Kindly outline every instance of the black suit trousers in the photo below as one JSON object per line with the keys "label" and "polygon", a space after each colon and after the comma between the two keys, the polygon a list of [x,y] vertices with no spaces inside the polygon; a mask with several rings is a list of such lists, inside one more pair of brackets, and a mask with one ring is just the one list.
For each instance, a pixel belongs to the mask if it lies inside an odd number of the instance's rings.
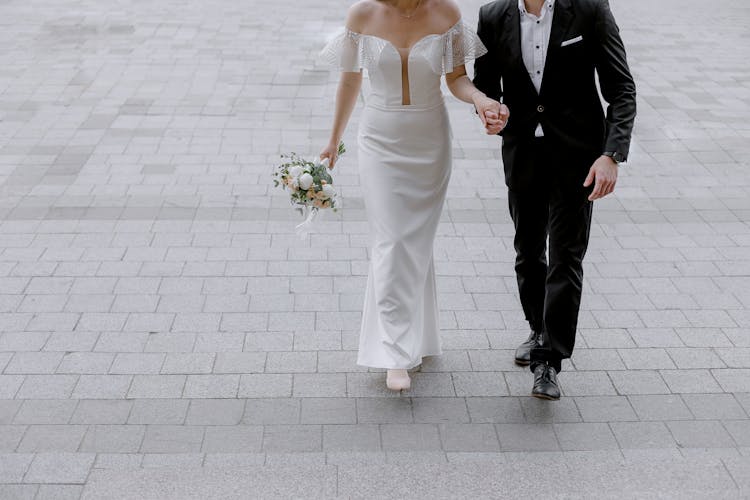
{"label": "black suit trousers", "polygon": [[543,345],[531,351],[531,371],[541,362],[549,362],[559,373],[562,359],[570,358],[574,347],[583,283],[583,260],[588,246],[593,204],[587,199],[593,187],[583,188],[586,171],[565,164],[566,160],[545,138],[535,138],[526,155],[514,155],[513,165],[505,165],[506,169],[524,177],[524,183],[509,183],[508,199],[510,212],[515,228],[514,246],[516,253],[515,268],[522,307],[532,329],[543,332]]}

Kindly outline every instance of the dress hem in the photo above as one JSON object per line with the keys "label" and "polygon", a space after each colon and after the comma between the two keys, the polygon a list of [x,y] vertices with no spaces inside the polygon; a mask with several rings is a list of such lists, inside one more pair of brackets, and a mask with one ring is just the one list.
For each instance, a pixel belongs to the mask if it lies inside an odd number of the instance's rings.
{"label": "dress hem", "polygon": [[377,365],[373,363],[362,362],[362,361],[358,359],[356,365],[364,367],[382,369],[404,369],[408,370],[416,367],[423,363],[424,358],[428,357],[441,356],[442,354],[442,350],[441,352],[424,354],[425,355],[420,356],[419,360],[407,366],[389,366]]}

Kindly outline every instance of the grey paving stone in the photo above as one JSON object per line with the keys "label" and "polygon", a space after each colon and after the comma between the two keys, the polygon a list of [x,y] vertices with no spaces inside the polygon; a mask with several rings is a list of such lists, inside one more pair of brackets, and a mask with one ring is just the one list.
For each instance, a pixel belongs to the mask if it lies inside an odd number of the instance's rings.
{"label": "grey paving stone", "polygon": [[663,394],[668,394],[670,391],[658,372],[654,371],[641,370],[639,371],[616,371],[608,372],[611,379],[618,393],[624,395]]}
{"label": "grey paving stone", "polygon": [[660,372],[662,376],[670,388],[673,393],[717,393],[722,391],[719,385],[708,370],[665,370]]}
{"label": "grey paving stone", "polygon": [[[503,396],[509,395],[509,391],[507,387],[502,373],[498,372],[487,372],[483,373],[471,372],[459,372],[453,374],[453,383],[456,395],[460,397],[480,397]],[[453,395],[451,393],[444,395]]]}
{"label": "grey paving stone", "polygon": [[245,401],[234,399],[192,399],[190,403],[185,422],[186,425],[238,425],[242,418],[245,410]]}
{"label": "grey paving stone", "polygon": [[256,352],[223,352],[217,353],[213,369],[213,373],[260,373],[264,371],[266,360],[266,353]]}
{"label": "grey paving stone", "polygon": [[204,466],[210,468],[234,468],[254,466],[264,465],[266,458],[265,453],[221,453],[206,453],[204,461]]}
{"label": "grey paving stone", "polygon": [[3,399],[12,399],[16,394],[23,383],[26,376],[20,375],[0,375],[0,397]]}
{"label": "grey paving stone", "polygon": [[183,424],[185,421],[190,401],[178,399],[136,399],[128,417],[127,424],[149,424],[176,425]]}
{"label": "grey paving stone", "polygon": [[65,354],[57,368],[55,373],[84,374],[107,374],[113,362],[115,355],[110,353],[76,352],[70,352]]}
{"label": "grey paving stone", "polygon": [[161,373],[174,374],[204,374],[211,373],[212,371],[216,355],[213,353],[168,353],[161,368]]}
{"label": "grey paving stone", "polygon": [[127,400],[84,400],[78,401],[70,420],[70,424],[125,424],[130,414],[133,407],[133,401]]}
{"label": "grey paving stone", "polygon": [[361,372],[367,371],[367,368],[356,365],[357,351],[319,351],[318,356],[317,373],[338,373]]}
{"label": "grey paving stone", "polygon": [[462,398],[414,398],[412,406],[415,423],[469,423],[470,419],[467,409],[466,401]]}
{"label": "grey paving stone", "polygon": [[440,438],[437,425],[429,424],[382,424],[381,431],[383,449],[387,451],[420,451],[441,450]]}
{"label": "grey paving stone", "polygon": [[35,500],[78,500],[83,492],[83,485],[40,485],[37,495]]}
{"label": "grey paving stone", "polygon": [[133,377],[129,375],[81,375],[71,397],[78,399],[117,399],[125,397],[132,383]]}
{"label": "grey paving stone", "polygon": [[297,352],[294,351],[290,352],[269,352],[267,358],[265,369],[266,373],[311,373],[316,371],[317,363],[317,352],[307,352],[303,351]]}
{"label": "grey paving stone", "polygon": [[559,401],[553,402],[530,397],[520,398],[520,403],[524,412],[525,422],[530,423],[580,422],[582,418],[573,398],[563,398]]}
{"label": "grey paving stone", "polygon": [[740,448],[747,448],[750,441],[750,435],[747,430],[750,430],[750,422],[747,420],[724,420],[722,423]]}
{"label": "grey paving stone", "polygon": [[561,449],[565,451],[590,450],[603,450],[618,449],[618,445],[609,427],[606,423],[560,423],[553,425],[554,432],[557,436]]}
{"label": "grey paving stone", "polygon": [[142,425],[92,425],[88,429],[79,450],[84,452],[105,453],[134,453],[138,452],[145,434],[146,427]]}
{"label": "grey paving stone", "polygon": [[666,349],[656,348],[643,349],[637,348],[635,349],[620,349],[619,353],[625,364],[628,369],[633,370],[666,369],[675,368],[673,361],[668,355]]}
{"label": "grey paving stone", "polygon": [[323,425],[323,450],[328,452],[332,451],[336,452],[349,451],[379,451],[381,448],[381,443],[380,430],[378,425],[371,424],[341,425]]}
{"label": "grey paving stone", "polygon": [[719,421],[677,421],[666,423],[679,447],[694,448],[714,448],[735,447],[735,442]]}
{"label": "grey paving stone", "polygon": [[34,458],[24,478],[24,483],[59,484],[84,484],[94,461],[95,455],[88,453],[37,453]]}
{"label": "grey paving stone", "polygon": [[188,375],[183,394],[187,398],[236,398],[238,389],[240,382],[240,375],[236,374],[227,374],[225,375]]}
{"label": "grey paving stone", "polygon": [[300,400],[301,406],[301,415],[300,419],[302,424],[353,424],[357,422],[356,403],[355,399],[345,398],[303,398]]}
{"label": "grey paving stone", "polygon": [[293,383],[293,397],[346,397],[346,374],[324,374],[302,373],[295,373]]}
{"label": "grey paving stone", "polygon": [[260,452],[263,440],[264,431],[262,426],[233,425],[231,426],[210,426],[206,428],[205,436],[203,442],[202,451],[209,453],[251,453]]}
{"label": "grey paving stone", "polygon": [[0,483],[21,483],[26,472],[34,456],[33,454],[15,453],[2,453],[0,456]]}
{"label": "grey paving stone", "polygon": [[395,424],[412,423],[414,420],[412,408],[412,400],[409,398],[356,398],[357,414],[357,419],[358,423],[381,423],[385,424],[390,423]]}
{"label": "grey paving stone", "polygon": [[510,424],[496,424],[496,429],[500,445],[502,451],[557,451],[561,449],[555,433],[551,424]]}
{"label": "grey paving stone", "polygon": [[726,366],[719,356],[715,353],[713,349],[707,348],[669,348],[668,352],[670,356],[674,361],[677,367],[681,369],[722,368]]}
{"label": "grey paving stone", "polygon": [[264,427],[263,444],[263,450],[269,453],[286,452],[309,452],[322,451],[322,426],[318,425],[267,425]]}
{"label": "grey paving stone", "polygon": [[501,397],[497,398],[466,398],[466,403],[470,417],[472,423],[521,423],[525,422],[525,417],[519,399],[515,397]]}
{"label": "grey paving stone", "polygon": [[204,433],[204,426],[166,425],[148,425],[139,451],[143,453],[182,453],[199,452],[203,441]]}
{"label": "grey paving stone", "polygon": [[437,372],[448,372],[471,371],[471,365],[467,352],[463,351],[457,351],[445,350],[440,357],[425,357],[421,366],[420,371],[424,373]]}
{"label": "grey paving stone", "polygon": [[177,398],[181,397],[185,386],[187,377],[184,375],[135,375],[128,391],[127,397],[136,399],[149,398],[165,399],[166,398]]}
{"label": "grey paving stone", "polygon": [[696,419],[724,419],[728,420],[739,419],[747,419],[748,415],[738,403],[733,394],[684,394],[682,398]]}
{"label": "grey paving stone", "polygon": [[[77,382],[79,377],[75,375],[29,375],[24,378],[23,384],[18,391],[16,395],[16,399],[68,399],[71,395],[73,389]],[[11,386],[14,381],[11,380]]]}
{"label": "grey paving stone", "polygon": [[500,451],[500,446],[495,428],[492,424],[440,424],[440,430],[441,438],[444,450],[449,452],[462,451],[476,451],[483,452]]}
{"label": "grey paving stone", "polygon": [[620,447],[626,449],[657,448],[661,449],[666,448],[675,447],[676,443],[669,430],[663,422],[611,422],[610,427],[614,434]]}
{"label": "grey paving stone", "polygon": [[109,373],[118,374],[142,374],[142,375],[159,373],[164,362],[165,354],[161,353],[142,353],[118,353],[115,357],[109,370]]}
{"label": "grey paving stone", "polygon": [[126,498],[130,495],[142,498],[152,498],[175,499],[179,498],[236,497],[250,491],[263,496],[274,496],[323,498],[335,495],[336,475],[334,466],[316,465],[304,467],[291,467],[287,466],[220,469],[212,468],[199,470],[167,468],[146,469],[136,472],[128,472],[97,470],[93,472],[89,483],[84,489],[82,499],[111,498]]}
{"label": "grey paving stone", "polygon": [[20,401],[8,400],[0,400],[0,425],[6,425],[11,423],[24,402],[19,400]]}
{"label": "grey paving stone", "polygon": [[573,354],[572,361],[574,363],[576,370],[587,371],[614,370],[622,370],[626,369],[625,365],[620,355],[619,350],[615,349],[576,349]]}
{"label": "grey paving stone", "polygon": [[300,422],[300,399],[274,399],[254,398],[246,400],[245,408],[245,412],[242,419],[242,424],[259,424],[263,425],[272,424],[296,424]]}
{"label": "grey paving stone", "polygon": [[636,413],[641,420],[651,421],[670,420],[693,420],[693,416],[681,397],[678,395],[630,395],[628,398]]}
{"label": "grey paving stone", "polygon": [[55,372],[63,357],[63,353],[55,352],[16,352],[5,368],[3,373],[10,374],[50,374]]}
{"label": "grey paving stone", "polygon": [[[558,379],[563,394],[567,396],[591,396],[614,395],[615,393],[612,383],[606,372],[600,371],[594,371],[568,372],[564,371],[559,374]],[[533,385],[533,377],[528,378],[529,394]]]}
{"label": "grey paving stone", "polygon": [[87,430],[87,426],[79,425],[33,425],[29,426],[18,447],[18,452],[76,452]]}
{"label": "grey paving stone", "polygon": [[33,500],[36,496],[39,489],[39,485],[21,484],[0,484],[0,497],[10,500]]}
{"label": "grey paving stone", "polygon": [[243,398],[287,397],[292,395],[292,374],[244,374],[240,377],[238,397]]}
{"label": "grey paving stone", "polygon": [[631,421],[637,421],[638,418],[629,401],[626,396],[593,396],[591,397],[578,397],[574,398],[576,404],[584,422],[608,422]]}
{"label": "grey paving stone", "polygon": [[15,419],[8,418],[7,424],[12,421],[16,424],[63,424],[68,423],[78,403],[74,400],[25,400],[20,408],[16,408]]}
{"label": "grey paving stone", "polygon": [[720,385],[723,391],[735,393],[750,393],[750,369],[717,369],[715,370],[711,370],[711,373],[715,379]]}
{"label": "grey paving stone", "polygon": [[24,425],[0,425],[0,452],[10,452],[15,451],[17,447],[24,435],[28,427]]}
{"label": "grey paving stone", "polygon": [[749,462],[748,457],[742,457],[740,458],[729,458],[722,460],[735,482],[739,485],[743,492],[750,488],[750,474],[747,473]]}

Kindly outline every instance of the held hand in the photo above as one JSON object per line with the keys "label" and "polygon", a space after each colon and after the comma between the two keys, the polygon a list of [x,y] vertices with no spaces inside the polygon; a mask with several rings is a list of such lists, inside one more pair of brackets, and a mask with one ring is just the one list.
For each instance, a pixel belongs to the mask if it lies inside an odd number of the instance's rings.
{"label": "held hand", "polygon": [[338,157],[338,143],[331,141],[321,152],[319,156],[321,160],[328,158],[329,162],[328,168],[332,170],[337,161]]}
{"label": "held hand", "polygon": [[486,122],[486,133],[492,135],[496,135],[504,129],[507,123],[510,113],[506,105],[499,103],[499,112],[485,112]]}
{"label": "held hand", "polygon": [[481,92],[476,92],[473,96],[473,101],[478,115],[486,129],[486,134],[494,135],[500,132],[506,125],[509,114],[508,107],[488,97]]}
{"label": "held hand", "polygon": [[583,187],[589,187],[594,182],[594,188],[588,198],[590,202],[604,197],[613,192],[616,184],[618,171],[618,165],[611,157],[602,155],[596,160],[590,169],[589,173],[584,182]]}

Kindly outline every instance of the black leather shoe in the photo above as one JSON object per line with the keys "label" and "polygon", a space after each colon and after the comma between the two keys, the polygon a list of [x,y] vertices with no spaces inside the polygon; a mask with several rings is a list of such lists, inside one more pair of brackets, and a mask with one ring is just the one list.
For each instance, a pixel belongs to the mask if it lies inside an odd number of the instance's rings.
{"label": "black leather shoe", "polygon": [[543,399],[550,400],[560,400],[560,392],[557,380],[557,371],[546,363],[541,363],[534,369],[534,383],[532,391],[532,396]]}
{"label": "black leather shoe", "polygon": [[532,330],[527,340],[516,349],[515,356],[515,363],[520,366],[528,366],[530,363],[530,354],[532,349],[542,345],[542,332],[536,332]]}

